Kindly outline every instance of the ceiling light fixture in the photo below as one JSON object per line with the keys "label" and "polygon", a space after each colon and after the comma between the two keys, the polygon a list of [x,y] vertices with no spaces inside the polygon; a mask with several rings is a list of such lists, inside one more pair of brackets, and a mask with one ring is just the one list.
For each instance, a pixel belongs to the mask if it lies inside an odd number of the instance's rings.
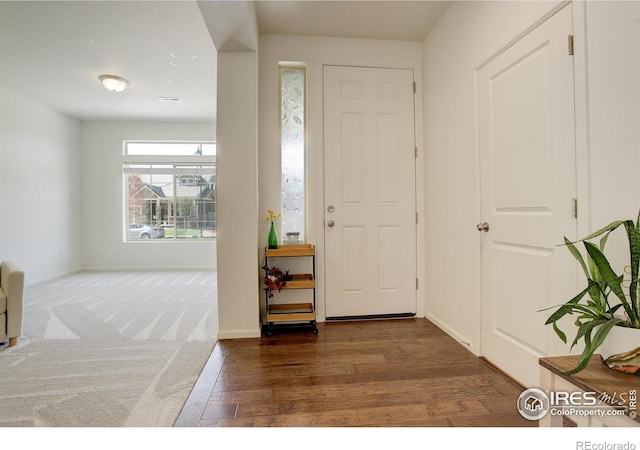
{"label": "ceiling light fixture", "polygon": [[112,75],[102,75],[98,77],[104,87],[108,90],[114,92],[120,92],[124,91],[127,86],[129,85],[129,81],[121,77],[116,76]]}

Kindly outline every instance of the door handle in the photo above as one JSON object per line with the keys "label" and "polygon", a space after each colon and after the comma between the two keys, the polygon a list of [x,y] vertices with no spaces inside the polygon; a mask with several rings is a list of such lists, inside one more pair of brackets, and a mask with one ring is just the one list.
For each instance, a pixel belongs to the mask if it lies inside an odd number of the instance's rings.
{"label": "door handle", "polygon": [[335,226],[335,224],[334,220],[330,220],[327,222],[327,226],[330,227],[330,228]]}
{"label": "door handle", "polygon": [[476,226],[476,227],[478,231],[487,232],[489,231],[489,224],[486,222],[482,222],[484,223],[478,223]]}

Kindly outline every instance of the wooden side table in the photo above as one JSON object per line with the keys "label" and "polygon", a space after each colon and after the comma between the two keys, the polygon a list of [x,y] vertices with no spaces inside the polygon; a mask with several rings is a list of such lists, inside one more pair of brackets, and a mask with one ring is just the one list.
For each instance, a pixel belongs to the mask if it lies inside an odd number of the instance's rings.
{"label": "wooden side table", "polygon": [[[557,402],[559,396],[555,393],[560,393],[560,403],[571,402],[564,393],[575,393],[573,399],[578,403],[591,403],[594,396],[598,401],[597,406],[584,406],[585,409],[602,410],[599,415],[580,415],[568,416],[579,426],[597,427],[601,426],[634,427],[640,426],[640,407],[637,403],[637,395],[640,390],[640,377],[614,371],[601,363],[600,355],[596,354],[591,359],[587,367],[577,374],[570,376],[562,375],[562,372],[574,369],[580,356],[571,356],[549,357],[539,359],[540,371],[540,389],[549,395],[553,394]],[[539,426],[563,426],[563,415],[551,413],[554,407],[553,400],[549,413],[539,420]],[[612,410],[628,409],[624,415],[613,415]],[[568,405],[565,410],[570,409]]]}

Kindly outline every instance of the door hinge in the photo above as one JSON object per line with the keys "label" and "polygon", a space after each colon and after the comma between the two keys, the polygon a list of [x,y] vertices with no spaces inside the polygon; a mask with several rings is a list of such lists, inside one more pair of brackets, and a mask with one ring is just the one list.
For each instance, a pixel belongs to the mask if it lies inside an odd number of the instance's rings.
{"label": "door hinge", "polygon": [[574,36],[572,35],[568,35],[568,54],[570,55],[574,55]]}
{"label": "door hinge", "polygon": [[414,148],[414,156],[417,160],[418,156],[418,148],[416,145]]}
{"label": "door hinge", "polygon": [[413,85],[413,93],[415,94],[417,92],[416,83],[414,80]]}
{"label": "door hinge", "polygon": [[416,225],[417,224],[419,223],[419,215],[417,211],[415,214]]}
{"label": "door hinge", "polygon": [[416,290],[420,289],[419,288],[419,281],[417,277],[416,279]]}
{"label": "door hinge", "polygon": [[577,218],[578,216],[578,205],[577,198],[572,198],[572,218]]}

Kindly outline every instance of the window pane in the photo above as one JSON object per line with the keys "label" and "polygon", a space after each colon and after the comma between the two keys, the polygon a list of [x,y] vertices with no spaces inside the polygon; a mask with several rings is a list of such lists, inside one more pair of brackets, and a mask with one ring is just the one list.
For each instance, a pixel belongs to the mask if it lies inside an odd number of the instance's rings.
{"label": "window pane", "polygon": [[216,152],[216,143],[194,143],[156,142],[127,142],[125,148],[126,155],[157,156],[215,156]]}
{"label": "window pane", "polygon": [[283,204],[282,215],[283,233],[299,232],[299,241],[304,243],[305,217],[305,191],[304,187],[305,157],[305,70],[298,68],[281,68],[281,144],[282,166],[282,196]]}
{"label": "window pane", "polygon": [[215,237],[215,192],[213,186],[213,177],[204,177],[201,175],[176,175],[175,180],[176,206],[176,213],[174,223],[174,236],[177,238],[211,238]]}
{"label": "window pane", "polygon": [[216,232],[215,173],[205,176],[201,174],[185,174],[181,169],[180,174],[170,174],[128,173],[128,208],[129,240],[163,238],[167,239],[202,238],[215,238]]}
{"label": "window pane", "polygon": [[168,218],[171,200],[165,195],[165,187],[171,183],[172,175],[128,174],[128,234],[127,239],[157,239],[164,238],[164,229],[163,225],[168,223]]}

